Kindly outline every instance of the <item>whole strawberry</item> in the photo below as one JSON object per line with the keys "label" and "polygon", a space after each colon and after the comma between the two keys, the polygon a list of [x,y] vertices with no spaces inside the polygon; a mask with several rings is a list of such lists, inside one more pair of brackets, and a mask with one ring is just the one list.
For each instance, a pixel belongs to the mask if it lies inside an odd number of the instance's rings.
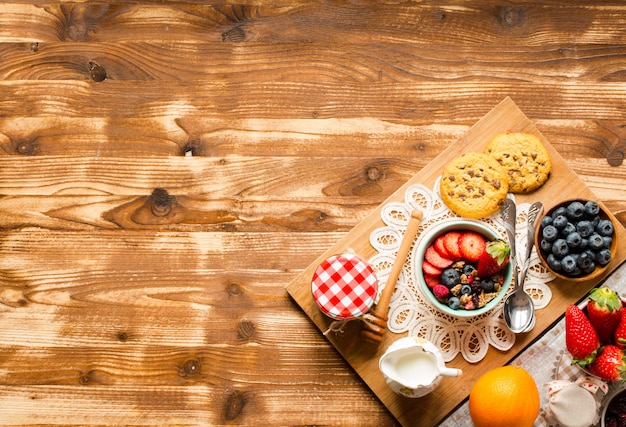
{"label": "whole strawberry", "polygon": [[587,307],[587,314],[590,321],[597,333],[602,344],[612,343],[614,333],[620,321],[621,317],[622,302],[618,294],[612,289],[605,287],[593,289],[589,296],[589,301]]}
{"label": "whole strawberry", "polygon": [[598,335],[583,311],[577,305],[571,304],[566,308],[565,319],[565,330],[566,348],[574,358],[572,362],[581,366],[586,366],[591,363],[595,359],[597,351],[600,345]]}
{"label": "whole strawberry", "polygon": [[619,311],[621,315],[620,317],[620,321],[614,333],[614,344],[623,350],[626,349],[626,308]]}
{"label": "whole strawberry", "polygon": [[602,379],[608,381],[616,381],[626,379],[626,363],[623,351],[615,345],[609,344],[610,345],[603,346],[596,358],[588,367],[589,372]]}
{"label": "whole strawberry", "polygon": [[485,278],[500,272],[508,263],[511,249],[508,243],[502,240],[498,240],[494,241],[486,242],[485,248],[482,252],[478,260],[477,267],[477,271],[478,277]]}

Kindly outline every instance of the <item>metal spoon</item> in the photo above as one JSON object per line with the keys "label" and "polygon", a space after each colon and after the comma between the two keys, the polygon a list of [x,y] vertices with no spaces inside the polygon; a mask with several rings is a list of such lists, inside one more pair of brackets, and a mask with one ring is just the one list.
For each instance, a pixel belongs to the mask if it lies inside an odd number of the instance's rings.
{"label": "metal spoon", "polygon": [[513,333],[519,333],[523,332],[532,325],[534,314],[534,304],[532,299],[524,290],[521,286],[517,273],[517,265],[515,244],[516,206],[512,200],[507,198],[501,212],[511,249],[510,260],[513,269],[512,279],[514,283],[514,291],[506,298],[503,308],[504,319],[507,326]]}
{"label": "metal spoon", "polygon": [[[536,228],[539,224],[537,221],[543,211],[543,203],[536,201],[529,207],[527,221],[527,243],[525,256],[523,259],[522,267],[519,278],[519,287],[524,290],[524,286],[527,272],[530,265],[530,256],[534,247]],[[528,332],[533,329],[535,322],[535,314],[534,307],[533,305],[532,320],[530,323],[522,332]]]}

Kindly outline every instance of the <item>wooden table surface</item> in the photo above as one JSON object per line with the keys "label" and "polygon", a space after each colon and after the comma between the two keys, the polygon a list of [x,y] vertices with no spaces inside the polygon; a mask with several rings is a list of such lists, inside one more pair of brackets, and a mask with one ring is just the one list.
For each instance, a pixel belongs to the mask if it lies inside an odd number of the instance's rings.
{"label": "wooden table surface", "polygon": [[419,2],[214,2],[3,2],[0,9],[0,424],[397,425],[394,418],[288,295],[284,287],[505,97],[513,100],[620,222],[626,226],[626,105],[626,5],[620,1],[556,2],[433,1]]}

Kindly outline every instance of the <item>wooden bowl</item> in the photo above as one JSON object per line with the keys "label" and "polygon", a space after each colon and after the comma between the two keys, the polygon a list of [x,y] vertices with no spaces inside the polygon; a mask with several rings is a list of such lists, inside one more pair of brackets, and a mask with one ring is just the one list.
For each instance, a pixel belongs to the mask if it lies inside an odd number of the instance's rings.
{"label": "wooden bowl", "polygon": [[504,277],[504,281],[497,296],[483,306],[482,307],[469,310],[465,309],[454,309],[437,299],[426,282],[423,267],[426,251],[434,242],[438,237],[450,231],[474,231],[479,233],[484,236],[487,240],[496,240],[502,238],[489,226],[479,221],[464,219],[451,219],[434,226],[427,230],[417,246],[413,258],[413,276],[416,277],[418,285],[430,304],[442,312],[448,315],[461,318],[471,318],[488,312],[498,306],[508,291],[512,278],[512,264],[508,263],[501,273]]}
{"label": "wooden bowl", "polygon": [[[585,281],[593,279],[603,274],[607,268],[610,262],[604,265],[599,265],[595,262],[595,268],[587,272],[581,272],[578,274],[571,274],[566,273],[562,270],[557,270],[553,268],[548,261],[548,257],[550,253],[542,248],[543,232],[544,226],[542,223],[537,229],[535,233],[535,244],[538,256],[545,268],[557,277],[569,281]],[[605,248],[611,251],[611,260],[615,259],[617,248],[617,234],[615,231],[615,223],[600,204],[599,209],[598,218],[602,220],[609,220],[613,225],[613,232],[611,236],[611,243]],[[573,202],[579,202],[584,205],[587,201],[582,199],[570,199],[559,203],[546,212],[541,219],[541,221],[548,216],[552,217],[557,209],[569,206]],[[573,253],[579,253],[579,250],[569,249]],[[563,237],[561,234],[559,238]]]}

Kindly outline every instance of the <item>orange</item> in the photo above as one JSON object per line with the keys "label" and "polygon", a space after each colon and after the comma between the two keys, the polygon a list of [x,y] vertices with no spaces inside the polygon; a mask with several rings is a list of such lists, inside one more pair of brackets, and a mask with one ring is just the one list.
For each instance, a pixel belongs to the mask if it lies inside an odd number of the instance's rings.
{"label": "orange", "polygon": [[490,370],[482,375],[472,387],[469,397],[469,412],[475,427],[532,427],[540,409],[540,394],[533,378],[524,368],[513,366],[505,366]]}

